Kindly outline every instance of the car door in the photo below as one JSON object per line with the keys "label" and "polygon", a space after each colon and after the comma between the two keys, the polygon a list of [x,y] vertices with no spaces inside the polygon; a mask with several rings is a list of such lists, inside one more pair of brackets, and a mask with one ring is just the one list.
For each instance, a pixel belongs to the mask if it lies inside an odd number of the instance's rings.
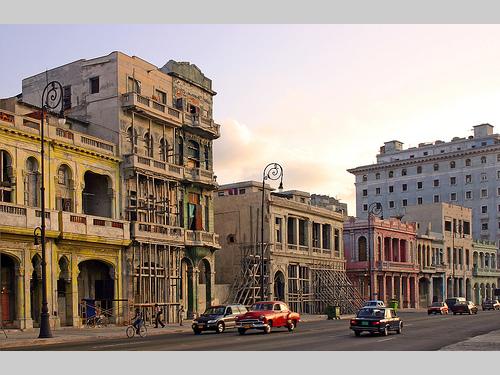
{"label": "car door", "polygon": [[226,327],[227,328],[231,328],[235,326],[235,315],[232,306],[227,306],[225,312],[224,319],[224,323]]}
{"label": "car door", "polygon": [[280,326],[284,325],[283,320],[283,314],[281,310],[281,306],[279,303],[275,303],[273,307],[273,326],[279,327]]}

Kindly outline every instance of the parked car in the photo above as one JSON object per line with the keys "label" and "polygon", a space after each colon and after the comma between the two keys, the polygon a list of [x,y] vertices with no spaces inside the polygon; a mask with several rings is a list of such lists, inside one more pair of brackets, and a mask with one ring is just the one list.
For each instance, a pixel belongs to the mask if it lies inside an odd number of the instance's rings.
{"label": "parked car", "polygon": [[362,332],[366,331],[372,334],[379,333],[387,336],[390,331],[396,331],[399,335],[402,331],[403,327],[403,322],[394,309],[386,307],[363,307],[357,312],[356,317],[350,320],[350,329],[354,331],[355,336],[360,336]]}
{"label": "parked car", "polygon": [[238,304],[233,305],[223,305],[213,306],[209,308],[201,315],[197,318],[193,320],[192,327],[194,334],[199,334],[203,331],[213,330],[217,333],[221,333],[228,329],[235,328],[236,318],[241,315],[245,314],[248,310],[244,305]]}
{"label": "parked car", "polygon": [[467,300],[463,297],[453,297],[445,300],[445,302],[447,305],[449,309],[451,309],[453,305],[454,305],[459,302],[461,302],[465,303],[466,301]]}
{"label": "parked car", "polygon": [[500,310],[500,303],[498,300],[486,299],[482,301],[482,310]]}
{"label": "parked car", "polygon": [[298,313],[291,311],[285,303],[278,301],[266,301],[253,304],[247,313],[239,317],[236,321],[236,326],[240,335],[243,335],[248,329],[255,329],[262,330],[267,334],[271,332],[272,328],[285,327],[291,332],[296,328],[300,320],[300,316]]}
{"label": "parked car", "polygon": [[451,308],[452,311],[455,316],[457,313],[462,314],[466,313],[469,314],[477,314],[478,310],[477,306],[472,302],[470,301],[464,301],[466,302],[461,302],[454,304]]}
{"label": "parked car", "polygon": [[379,300],[369,300],[364,302],[363,307],[385,307],[385,303],[383,301]]}
{"label": "parked car", "polygon": [[443,315],[444,314],[448,314],[449,310],[449,309],[448,305],[444,302],[433,302],[428,308],[428,315],[433,314],[439,314]]}

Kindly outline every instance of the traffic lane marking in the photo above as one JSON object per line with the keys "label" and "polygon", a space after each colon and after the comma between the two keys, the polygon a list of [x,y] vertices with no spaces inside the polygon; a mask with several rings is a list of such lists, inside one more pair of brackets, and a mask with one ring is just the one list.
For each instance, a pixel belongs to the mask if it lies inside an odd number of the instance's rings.
{"label": "traffic lane marking", "polygon": [[375,341],[377,342],[382,342],[392,340],[395,338],[393,337],[388,338]]}

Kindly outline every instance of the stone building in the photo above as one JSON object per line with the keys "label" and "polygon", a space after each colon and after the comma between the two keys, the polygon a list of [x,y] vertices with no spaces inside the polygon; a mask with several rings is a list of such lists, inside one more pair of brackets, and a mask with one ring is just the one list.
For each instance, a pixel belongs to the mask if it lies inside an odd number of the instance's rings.
{"label": "stone building", "polygon": [[[48,307],[52,326],[79,326],[82,322],[79,302],[84,299],[95,301],[104,309],[113,311],[112,321],[119,322],[123,319],[125,306],[118,301],[123,298],[125,285],[122,273],[124,262],[124,248],[130,244],[129,222],[120,219],[120,185],[119,164],[121,160],[117,147],[114,143],[92,136],[83,131],[85,125],[70,117],[64,126],[59,125],[57,119],[48,116],[44,126],[46,136],[45,171],[46,241]],[[41,225],[40,196],[41,171],[40,138],[41,113],[40,109],[24,103],[19,97],[0,100],[0,194],[1,318],[4,326],[23,329],[39,326],[41,303],[41,246],[34,243],[34,229]]]}
{"label": "stone building", "polygon": [[[312,205],[310,193],[294,190],[283,192],[274,192],[266,183],[264,201],[264,291],[265,299],[273,299],[285,301],[296,311],[311,313],[323,313],[326,305],[336,292],[335,288],[345,287],[344,295],[335,298],[356,300],[357,296],[348,288],[351,284],[345,274],[345,263],[342,239],[344,215],[333,210]],[[260,231],[262,195],[262,183],[253,181],[220,185],[215,198],[215,225],[221,239],[221,250],[216,253],[217,272],[216,277],[217,283],[233,285],[229,298],[241,303],[250,304],[260,299],[261,236]]]}
{"label": "stone building", "polygon": [[[344,223],[344,242],[348,276],[360,291],[364,299],[378,299],[387,303],[392,299],[397,299],[401,308],[419,308],[419,295],[418,274],[419,270],[416,253],[416,223],[405,223],[395,218],[387,219],[371,218],[370,222],[366,219],[358,219],[351,217]],[[370,284],[372,288],[372,296],[370,296]]]}
{"label": "stone building", "polygon": [[427,303],[431,302],[435,299],[442,300],[450,297],[459,296],[472,300],[472,287],[473,283],[472,276],[473,263],[472,244],[472,209],[447,203],[437,203],[407,207],[403,221],[418,223],[417,227],[419,260],[422,266],[419,284]]}
{"label": "stone building", "polygon": [[500,269],[498,263],[498,249],[494,243],[489,241],[475,241],[472,243],[473,259],[472,279],[473,289],[473,300],[476,304],[480,304],[485,299],[489,299],[494,298],[499,299],[500,296],[495,296],[495,289],[499,288],[500,278]]}
{"label": "stone building", "polygon": [[494,127],[488,123],[475,126],[473,135],[468,137],[456,137],[448,142],[440,141],[421,143],[416,147],[404,149],[401,141],[386,142],[380,149],[376,163],[358,167],[348,170],[355,175],[356,197],[356,217],[366,218],[369,205],[373,202],[380,202],[386,216],[394,216],[406,206],[421,205],[433,203],[446,202],[472,208],[472,234],[476,239],[493,241],[500,247],[500,222],[499,218],[500,208],[500,135],[493,133]]}
{"label": "stone building", "polygon": [[47,80],[59,80],[64,86],[63,98],[65,113],[85,124],[88,133],[116,143],[122,162],[120,166],[121,177],[117,205],[120,217],[130,222],[132,246],[125,253],[126,265],[124,269],[127,282],[123,294],[150,312],[155,302],[164,306],[166,321],[175,322],[181,305],[190,317],[212,303],[214,279],[214,251],[219,248],[218,237],[214,231],[212,193],[217,186],[213,170],[212,142],[220,136],[220,126],[213,121],[213,97],[212,82],[193,64],[170,60],[161,68],[137,57],[114,51],[108,55],[86,60],[82,59],[27,78],[23,80],[23,101],[37,105],[40,93]]}

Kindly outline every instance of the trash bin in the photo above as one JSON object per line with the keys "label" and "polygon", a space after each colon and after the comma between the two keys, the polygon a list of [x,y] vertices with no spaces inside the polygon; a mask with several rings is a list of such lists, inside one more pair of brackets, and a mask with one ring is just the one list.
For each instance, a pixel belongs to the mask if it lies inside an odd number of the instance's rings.
{"label": "trash bin", "polygon": [[326,313],[328,320],[336,319],[340,319],[340,306],[328,306],[326,309],[325,313]]}
{"label": "trash bin", "polygon": [[396,312],[399,306],[399,304],[398,300],[394,299],[391,299],[389,303],[389,307],[394,309]]}

